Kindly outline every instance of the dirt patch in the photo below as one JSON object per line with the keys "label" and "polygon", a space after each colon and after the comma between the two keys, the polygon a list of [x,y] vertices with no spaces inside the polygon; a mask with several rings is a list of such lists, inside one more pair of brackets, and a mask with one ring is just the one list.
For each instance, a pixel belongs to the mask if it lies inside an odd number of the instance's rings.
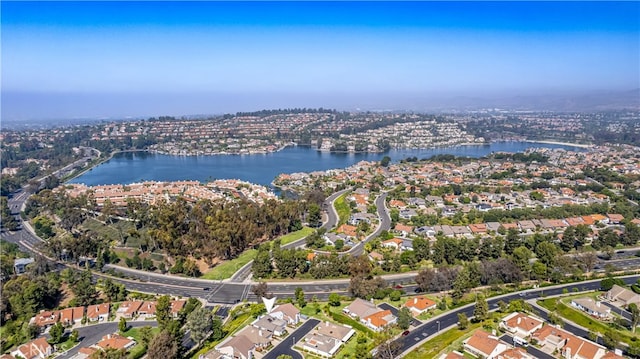
{"label": "dirt patch", "polygon": [[59,305],[61,307],[68,307],[71,300],[75,297],[73,293],[69,287],[67,283],[62,283],[60,290],[61,290],[61,293]]}

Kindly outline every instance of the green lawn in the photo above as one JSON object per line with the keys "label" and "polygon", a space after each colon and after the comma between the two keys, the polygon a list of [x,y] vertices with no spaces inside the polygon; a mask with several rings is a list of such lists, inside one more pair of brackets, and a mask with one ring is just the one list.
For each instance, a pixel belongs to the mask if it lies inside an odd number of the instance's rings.
{"label": "green lawn", "polygon": [[405,359],[411,359],[434,358],[438,357],[438,355],[446,350],[446,352],[457,350],[464,339],[469,336],[472,332],[481,327],[485,324],[491,322],[490,318],[484,322],[470,324],[467,329],[463,330],[458,329],[457,327],[444,332],[443,333],[432,338],[421,345],[417,348],[411,351],[408,355],[404,356]]}
{"label": "green lawn", "polygon": [[281,246],[295,241],[303,238],[311,234],[315,231],[313,228],[307,227],[303,227],[302,229],[288,234],[280,237],[281,241]]}
{"label": "green lawn", "polygon": [[543,307],[551,311],[555,311],[561,317],[588,329],[592,332],[602,334],[609,330],[614,329],[620,334],[623,342],[629,345],[640,337],[640,335],[631,333],[629,330],[621,330],[608,323],[603,322],[582,313],[582,312],[572,308],[559,299],[553,298],[543,299],[536,302]]}
{"label": "green lawn", "polygon": [[[140,327],[136,327],[134,328],[130,327],[127,331],[122,333],[123,336],[128,337],[132,337],[138,343],[142,342],[141,341]],[[152,333],[154,336],[159,332],[159,328],[157,327],[152,327]]]}
{"label": "green lawn", "polygon": [[339,224],[343,224],[346,223],[350,216],[351,212],[350,206],[347,202],[346,198],[348,194],[349,193],[345,193],[334,201],[334,206],[339,218]]}
{"label": "green lawn", "polygon": [[[226,261],[213,268],[201,277],[205,279],[216,280],[220,280],[229,278],[242,267],[254,259],[257,253],[257,249],[250,249],[245,251],[238,257],[232,260]],[[288,234],[280,237],[281,241],[281,245],[287,244],[305,237],[313,233],[314,229],[309,227],[305,227],[300,230]]]}
{"label": "green lawn", "polygon": [[250,249],[245,251],[238,257],[232,260],[226,261],[218,265],[212,269],[201,277],[205,279],[216,280],[220,280],[229,278],[237,271],[242,267],[254,259],[258,251],[255,249]]}

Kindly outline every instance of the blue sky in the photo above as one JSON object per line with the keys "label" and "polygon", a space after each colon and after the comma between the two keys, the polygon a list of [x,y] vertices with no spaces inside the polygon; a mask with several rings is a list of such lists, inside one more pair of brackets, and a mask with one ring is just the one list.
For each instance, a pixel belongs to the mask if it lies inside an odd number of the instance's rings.
{"label": "blue sky", "polygon": [[2,114],[4,119],[141,116],[150,115],[216,113],[277,107],[315,106],[348,108],[381,106],[395,108],[409,105],[401,99],[412,98],[411,106],[419,106],[423,97],[491,96],[631,90],[640,87],[640,2],[280,2],[179,2],[2,2]]}

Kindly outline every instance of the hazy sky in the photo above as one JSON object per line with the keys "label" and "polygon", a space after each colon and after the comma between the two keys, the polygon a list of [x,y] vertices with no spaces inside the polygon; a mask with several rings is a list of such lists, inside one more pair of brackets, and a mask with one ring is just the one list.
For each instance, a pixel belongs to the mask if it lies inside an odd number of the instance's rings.
{"label": "hazy sky", "polygon": [[630,90],[640,87],[640,2],[404,2],[312,2],[179,2],[1,2],[2,57],[2,119],[105,117],[214,113],[280,107],[337,107],[341,108],[402,106],[404,99],[411,98],[414,104],[424,97],[579,92],[598,90]]}

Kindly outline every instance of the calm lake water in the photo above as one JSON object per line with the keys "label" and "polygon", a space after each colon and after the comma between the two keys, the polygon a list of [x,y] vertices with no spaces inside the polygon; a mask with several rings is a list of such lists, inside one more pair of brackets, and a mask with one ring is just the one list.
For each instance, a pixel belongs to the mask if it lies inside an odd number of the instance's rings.
{"label": "calm lake water", "polygon": [[144,152],[132,152],[116,154],[112,159],[70,181],[72,183],[83,183],[90,186],[106,184],[126,184],[150,180],[159,181],[198,180],[204,182],[213,179],[238,179],[268,186],[276,176],[282,173],[307,172],[321,170],[344,168],[363,160],[379,162],[386,154],[395,162],[409,157],[426,158],[439,154],[450,154],[458,156],[480,157],[495,152],[521,152],[531,147],[560,148],[581,151],[581,148],[561,145],[523,142],[497,142],[485,145],[460,146],[426,149],[402,150],[391,150],[386,153],[328,153],[305,147],[290,147],[276,153],[247,155],[180,156],[166,155]]}

